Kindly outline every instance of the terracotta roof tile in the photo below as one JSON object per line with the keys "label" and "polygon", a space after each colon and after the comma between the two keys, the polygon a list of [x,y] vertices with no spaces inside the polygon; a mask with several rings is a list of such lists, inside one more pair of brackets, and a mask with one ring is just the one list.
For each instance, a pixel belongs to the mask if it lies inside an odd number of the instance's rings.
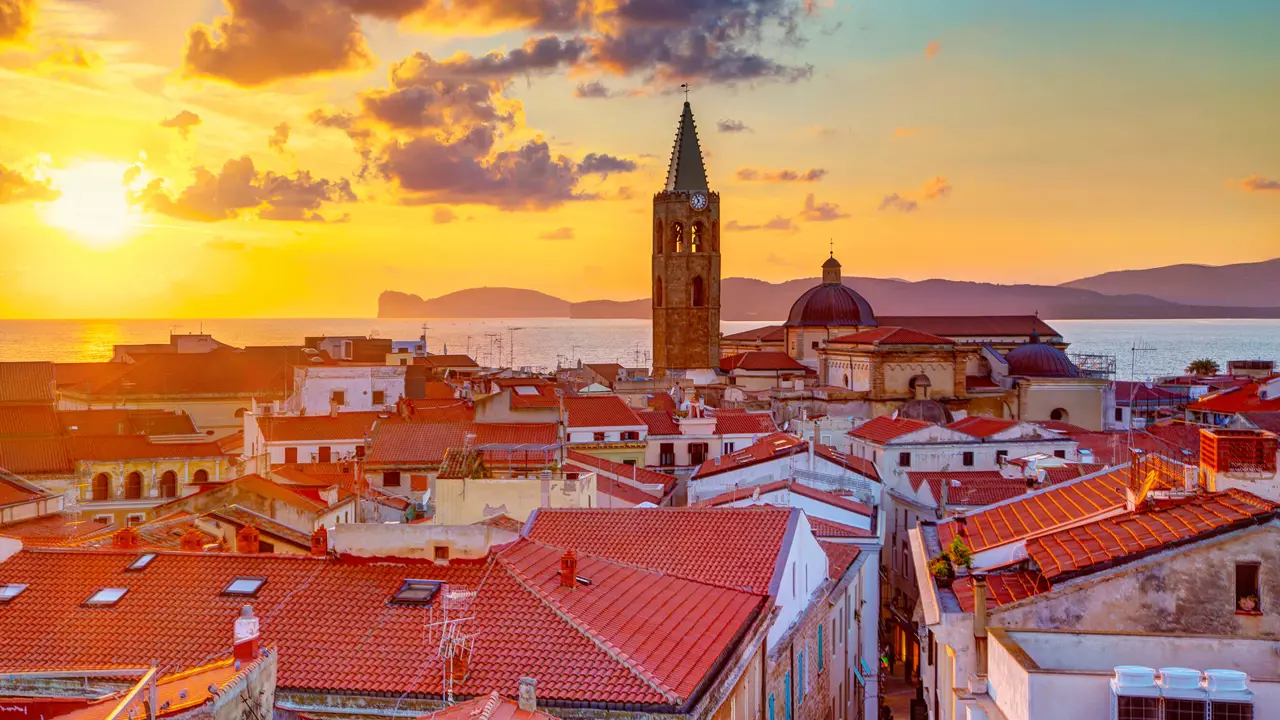
{"label": "terracotta roof tile", "polygon": [[1012,428],[1018,424],[1016,420],[975,415],[966,417],[944,426],[950,429],[978,438],[985,438]]}
{"label": "terracotta roof tile", "polygon": [[770,415],[766,413],[729,413],[722,410],[716,413],[716,423],[715,434],[720,435],[762,435],[777,432],[777,427]]}
{"label": "terracotta roof tile", "polygon": [[392,419],[391,415],[374,411],[362,412],[339,412],[335,418],[329,415],[301,416],[272,415],[258,418],[258,425],[267,442],[294,442],[352,440],[362,439],[368,436],[374,424],[380,420]]}
{"label": "terracotta roof tile", "polygon": [[1062,466],[1044,468],[1046,482],[1051,485],[1056,485],[1100,472],[1105,469],[1106,465],[1095,463],[1069,463]]}
{"label": "terracotta roof tile", "polygon": [[252,351],[217,350],[199,354],[152,354],[141,357],[138,362],[127,364],[129,371],[113,377],[102,386],[87,387],[79,385],[63,391],[87,392],[96,397],[179,396],[205,396],[214,395],[241,397],[251,395],[265,397],[284,397],[292,389],[293,363],[301,360],[301,353],[294,348],[258,348]]}
{"label": "terracotta roof tile", "polygon": [[[987,596],[988,608],[1009,604],[1051,590],[1050,584],[1039,572],[1017,571],[1014,572],[991,573],[986,576],[988,585]],[[974,597],[971,576],[965,576],[956,579],[951,587],[962,610],[970,613],[974,611]]]}
{"label": "terracotta roof tile", "polygon": [[762,593],[769,592],[793,510],[781,508],[754,507],[750,508],[672,508],[563,510],[542,508],[537,513],[528,537],[545,544],[577,551],[705,583]]}
{"label": "terracotta roof tile", "polygon": [[425,365],[431,368],[478,368],[479,366],[477,362],[469,356],[462,354],[451,354],[449,355],[430,355],[423,357],[418,357],[414,359],[414,363]]}
{"label": "terracotta roof tile", "polygon": [[60,433],[57,416],[52,405],[0,405],[0,437],[52,436]]}
{"label": "terracotta roof tile", "polygon": [[43,404],[51,404],[56,402],[54,364],[50,362],[0,362],[0,403]]}
{"label": "terracotta roof tile", "polygon": [[567,450],[567,456],[570,461],[588,467],[592,470],[619,477],[629,478],[638,483],[645,484],[656,484],[662,486],[664,494],[673,491],[677,483],[677,477],[639,467],[597,457],[575,450]]}
{"label": "terracotta roof tile", "polygon": [[799,437],[782,432],[777,432],[762,437],[748,447],[703,462],[693,474],[691,479],[694,480],[740,469],[779,458],[800,454],[807,451],[807,443]]}
{"label": "terracotta roof tile", "polygon": [[1047,430],[1071,435],[1090,432],[1088,429],[1062,421],[1035,421],[1031,423]]}
{"label": "terracotta roof tile", "polygon": [[932,423],[906,418],[895,418],[888,416],[878,416],[849,431],[849,436],[880,443],[884,443],[906,434],[930,427]]}
{"label": "terracotta roof tile", "polygon": [[427,400],[452,400],[457,398],[457,389],[450,383],[443,381],[429,381],[424,384],[424,395],[422,399]]}
{"label": "terracotta roof tile", "polygon": [[854,544],[823,541],[818,542],[828,557],[829,571],[829,579],[834,580],[839,580],[858,557],[860,553],[860,547]]}
{"label": "terracotta roof tile", "polygon": [[564,402],[569,427],[575,428],[588,427],[644,427],[645,423],[637,414],[621,397],[610,395],[593,397],[565,397]]}
{"label": "terracotta roof tile", "polygon": [[1257,428],[1280,434],[1280,411],[1273,411],[1271,412],[1249,412],[1243,413],[1243,418]]}
{"label": "terracotta roof tile", "polygon": [[85,537],[93,535],[116,527],[109,522],[80,518],[74,513],[67,512],[0,525],[0,535],[21,539],[24,546],[39,547],[53,547],[70,545]]}
{"label": "terracotta roof tile", "polygon": [[470,401],[458,399],[419,399],[406,401],[410,409],[409,417],[413,422],[430,423],[464,423],[473,421],[475,416],[474,405]]}
{"label": "terracotta roof tile", "polygon": [[29,437],[27,438],[0,438],[0,468],[19,475],[68,474],[75,470],[67,440],[61,437]]}
{"label": "terracotta roof tile", "polygon": [[871,538],[876,536],[875,532],[810,515],[809,520],[814,536],[818,538]]}
{"label": "terracotta roof tile", "polygon": [[83,363],[55,363],[54,369],[56,384],[59,389],[72,388],[88,391],[104,387],[133,369],[132,364],[120,362],[85,362]]}
{"label": "terracotta roof tile", "polygon": [[761,496],[783,490],[870,518],[874,515],[874,509],[864,504],[835,493],[811,487],[789,478],[751,487],[737,488],[698,502],[696,507],[719,507],[755,497],[757,493]]}
{"label": "terracotta roof tile", "polygon": [[878,316],[879,322],[884,325],[905,327],[944,337],[952,337],[1028,336],[1033,330],[1043,338],[1061,337],[1061,334],[1035,315],[979,316]]}
{"label": "terracotta roof tile", "polygon": [[737,342],[763,342],[772,343],[785,341],[785,327],[781,325],[772,325],[722,336],[722,341]]}
{"label": "terracotta roof tile", "polygon": [[1127,469],[1054,486],[968,514],[962,521],[954,518],[937,525],[940,545],[946,547],[960,530],[970,550],[976,552],[1051,532],[1064,525],[1077,523],[1122,509],[1126,503]]}
{"label": "terracotta roof tile", "polygon": [[827,344],[868,344],[872,345],[893,344],[901,344],[917,345],[921,344],[944,345],[954,345],[953,341],[945,337],[907,328],[881,325],[880,327],[830,339]]}
{"label": "terracotta roof tile", "polygon": [[1026,481],[1022,479],[1006,478],[998,471],[988,471],[913,471],[907,473],[913,489],[917,491],[927,482],[935,503],[941,504],[943,484],[947,486],[947,506],[984,506],[1015,498],[1028,492]]}
{"label": "terracotta roof tile", "polygon": [[1145,382],[1125,381],[1116,380],[1114,384],[1115,397],[1117,405],[1128,406],[1133,404],[1142,405],[1146,404],[1150,405],[1159,404],[1169,405],[1180,404],[1184,405],[1189,401],[1189,397],[1185,394],[1176,393],[1157,386],[1148,386]]}
{"label": "terracotta roof tile", "polygon": [[869,479],[881,482],[877,466],[870,460],[858,457],[839,451],[832,447],[826,445],[818,444],[814,451],[816,455],[832,463],[859,474]]}
{"label": "terracotta roof tile", "polygon": [[624,370],[623,366],[617,363],[588,363],[584,366],[606,379],[607,382],[612,383],[616,380],[618,374]]}
{"label": "terracotta roof tile", "polygon": [[1136,432],[1131,435],[1126,432],[1083,432],[1069,435],[1070,439],[1075,440],[1079,451],[1088,450],[1097,462],[1109,465],[1117,465],[1129,462],[1131,447],[1136,447],[1144,452],[1164,454],[1172,457],[1178,453],[1171,451],[1164,442],[1144,432]]}
{"label": "terracotta roof tile", "polygon": [[1263,517],[1274,517],[1280,505],[1240,490],[1232,490],[1197,497],[1154,509],[1128,513],[1034,538],[1027,542],[1027,553],[1049,580],[1077,575],[1167,547],[1171,544],[1187,542],[1228,529],[1250,524]]}
{"label": "terracotta roof tile", "polygon": [[136,435],[124,436],[72,437],[68,441],[72,458],[78,461],[117,461],[178,458],[223,458],[225,454],[218,442],[180,443],[164,443],[154,442],[145,436]]}
{"label": "terracotta roof tile", "polygon": [[437,424],[385,422],[378,424],[373,433],[366,461],[370,467],[383,466],[437,466],[443,462],[447,449],[466,447],[469,435],[474,436],[471,441],[472,446],[490,444],[544,446],[557,444],[557,431],[555,423],[441,423]]}
{"label": "terracotta roof tile", "polygon": [[722,357],[720,361],[720,369],[724,372],[729,372],[733,370],[756,371],[795,371],[804,372],[808,369],[785,353],[776,351],[749,351],[740,354]]}
{"label": "terracotta roof tile", "polygon": [[522,710],[516,701],[503,697],[495,692],[487,695],[480,696],[428,714],[420,716],[415,720],[559,720],[554,716],[544,712]]}
{"label": "terracotta roof tile", "polygon": [[[527,381],[503,384],[497,378],[494,382],[501,388],[511,390],[510,399],[510,406],[513,410],[522,409],[536,409],[559,408],[560,399],[557,395],[555,386],[547,381],[539,379],[512,379]],[[528,380],[537,380],[534,383]]]}
{"label": "terracotta roof tile", "polygon": [[647,426],[649,435],[680,435],[680,429],[671,411],[660,410],[640,411],[636,413]]}
{"label": "terracotta roof tile", "polygon": [[189,435],[197,432],[191,417],[184,413],[154,410],[100,409],[96,410],[58,411],[57,418],[62,432],[71,435],[86,436],[141,435]]}
{"label": "terracotta roof tile", "polygon": [[1251,412],[1269,412],[1280,411],[1280,395],[1263,400],[1259,394],[1261,385],[1257,381],[1245,385],[1209,394],[1188,405],[1187,409],[1191,411],[1201,411],[1228,414]]}

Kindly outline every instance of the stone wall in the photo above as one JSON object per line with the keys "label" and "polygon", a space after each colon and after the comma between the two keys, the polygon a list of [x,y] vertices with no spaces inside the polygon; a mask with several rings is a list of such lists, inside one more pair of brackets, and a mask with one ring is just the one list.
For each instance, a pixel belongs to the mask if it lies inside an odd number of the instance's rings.
{"label": "stone wall", "polygon": [[[689,205],[689,194],[680,192],[655,194],[653,212],[654,224],[652,266],[653,344],[655,373],[662,375],[669,369],[717,368],[719,364],[721,258],[719,244],[719,196],[710,192],[708,208],[698,212]],[[699,252],[693,252],[691,238],[695,224],[701,224],[704,239]],[[703,303],[694,307],[692,296],[695,277],[703,281]],[[681,226],[682,238],[681,249],[677,253],[676,224]]]}

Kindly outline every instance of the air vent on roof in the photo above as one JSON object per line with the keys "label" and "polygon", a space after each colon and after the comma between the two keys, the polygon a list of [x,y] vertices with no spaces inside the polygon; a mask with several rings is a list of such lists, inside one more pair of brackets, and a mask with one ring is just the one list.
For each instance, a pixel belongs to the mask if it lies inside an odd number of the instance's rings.
{"label": "air vent on roof", "polygon": [[246,597],[256,596],[267,579],[263,577],[237,576],[223,589],[222,594]]}
{"label": "air vent on roof", "polygon": [[130,564],[124,569],[127,571],[139,571],[147,567],[156,557],[156,553],[146,553],[139,556]]}
{"label": "air vent on roof", "polygon": [[0,585],[0,605],[11,601],[27,589],[28,585],[15,583],[6,584]]}
{"label": "air vent on roof", "polygon": [[96,592],[85,601],[84,605],[95,606],[113,606],[128,592],[127,588],[110,587],[101,589]]}
{"label": "air vent on roof", "polygon": [[427,605],[431,603],[441,588],[443,583],[439,581],[419,579],[405,579],[400,587],[393,596],[391,602],[398,604],[421,605]]}

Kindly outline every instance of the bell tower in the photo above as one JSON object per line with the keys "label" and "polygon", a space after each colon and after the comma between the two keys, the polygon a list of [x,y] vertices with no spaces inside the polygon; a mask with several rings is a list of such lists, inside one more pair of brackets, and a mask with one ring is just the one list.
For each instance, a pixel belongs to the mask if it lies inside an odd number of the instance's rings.
{"label": "bell tower", "polygon": [[686,99],[679,123],[664,189],[653,196],[652,277],[653,359],[655,376],[662,377],[670,371],[719,368],[720,355],[720,199],[718,193],[710,192],[690,104]]}

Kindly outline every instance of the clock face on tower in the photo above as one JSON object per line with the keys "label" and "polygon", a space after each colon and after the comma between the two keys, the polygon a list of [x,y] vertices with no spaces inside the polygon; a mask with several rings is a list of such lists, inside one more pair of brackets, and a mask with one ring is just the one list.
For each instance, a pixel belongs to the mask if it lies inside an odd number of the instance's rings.
{"label": "clock face on tower", "polygon": [[696,210],[702,210],[707,207],[708,201],[706,194],[699,192],[695,192],[690,198],[689,202],[692,208]]}

